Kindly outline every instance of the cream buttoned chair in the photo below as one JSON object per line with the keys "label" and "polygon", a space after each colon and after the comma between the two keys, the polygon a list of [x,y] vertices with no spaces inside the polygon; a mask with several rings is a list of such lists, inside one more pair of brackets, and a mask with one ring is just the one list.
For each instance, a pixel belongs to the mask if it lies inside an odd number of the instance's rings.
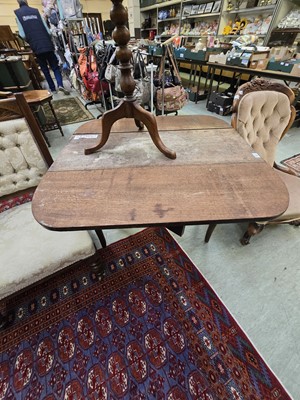
{"label": "cream buttoned chair", "polygon": [[[46,229],[36,222],[31,211],[31,201],[34,190],[52,162],[52,158],[34,117],[23,95],[19,93],[13,98],[0,100],[0,312],[0,324],[4,325],[6,321],[4,316],[6,312],[5,300],[18,291],[46,277],[67,266],[93,255],[96,249],[90,234],[86,231],[62,232],[54,232]],[[101,230],[100,235],[101,244],[105,247],[105,241]]]}
{"label": "cream buttoned chair", "polygon": [[[239,87],[235,96],[232,111],[232,117],[231,124],[253,149],[258,154],[269,164],[274,168],[284,182],[288,190],[290,199],[288,209],[280,216],[272,220],[258,223],[254,221],[250,222],[247,230],[241,240],[242,245],[249,244],[250,237],[262,231],[266,224],[277,224],[290,223],[298,226],[300,219],[300,178],[292,171],[284,166],[280,166],[275,163],[275,155],[277,145],[291,126],[295,118],[296,112],[292,104],[295,98],[294,93],[290,88],[283,84],[258,78],[246,83]],[[210,224],[206,233],[205,242],[208,242],[216,224]]]}

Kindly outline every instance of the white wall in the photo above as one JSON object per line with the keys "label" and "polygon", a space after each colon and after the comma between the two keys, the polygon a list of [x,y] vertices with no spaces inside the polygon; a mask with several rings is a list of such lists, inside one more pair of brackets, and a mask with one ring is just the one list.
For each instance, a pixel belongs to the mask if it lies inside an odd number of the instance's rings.
{"label": "white wall", "polygon": [[[16,0],[0,0],[0,25],[10,25],[14,33],[18,29],[15,21],[15,17],[14,10],[18,8],[18,4]],[[109,0],[81,0],[81,4],[83,5],[83,12],[88,13],[101,13],[103,21],[111,18],[109,14],[112,7],[112,2]],[[42,8],[42,4],[41,0],[28,0],[29,5],[33,7],[38,8],[41,12]],[[124,7],[128,7],[128,0],[123,0]]]}

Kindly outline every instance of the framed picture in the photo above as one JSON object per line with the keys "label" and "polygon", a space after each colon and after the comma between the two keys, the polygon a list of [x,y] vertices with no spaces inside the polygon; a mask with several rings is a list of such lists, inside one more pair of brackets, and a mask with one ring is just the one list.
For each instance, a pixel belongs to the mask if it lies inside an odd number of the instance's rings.
{"label": "framed picture", "polygon": [[201,4],[199,5],[198,14],[204,13],[206,6],[206,4]]}
{"label": "framed picture", "polygon": [[221,0],[219,0],[215,1],[215,2],[212,9],[212,13],[218,13],[220,10],[221,4]]}
{"label": "framed picture", "polygon": [[196,5],[192,5],[191,14],[192,15],[198,14],[199,12],[199,6],[198,4]]}
{"label": "framed picture", "polygon": [[190,15],[191,13],[192,6],[190,5],[186,5],[188,6],[184,6],[183,11],[183,17],[186,17]]}
{"label": "framed picture", "polygon": [[204,13],[210,13],[212,11],[214,4],[214,2],[209,2],[208,4],[207,2]]}

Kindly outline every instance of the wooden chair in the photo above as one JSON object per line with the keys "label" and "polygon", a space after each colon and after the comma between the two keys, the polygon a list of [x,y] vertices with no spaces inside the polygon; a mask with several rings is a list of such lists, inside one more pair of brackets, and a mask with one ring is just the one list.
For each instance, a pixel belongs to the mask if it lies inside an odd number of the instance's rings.
{"label": "wooden chair", "polygon": [[16,34],[13,33],[10,26],[6,25],[0,25],[0,53],[7,55],[18,55],[22,57],[23,64],[27,70],[33,85],[34,89],[41,89],[41,83],[44,79],[41,73],[34,54],[27,43]]}
{"label": "wooden chair", "polygon": [[[95,245],[88,231],[62,232],[55,232],[45,229],[36,222],[32,214],[30,201],[41,178],[53,161],[31,110],[22,93],[18,93],[15,97],[0,100],[0,240],[0,298],[1,302],[0,311],[0,326],[6,324],[4,298],[6,299],[20,290],[58,271],[95,253]],[[103,248],[106,244],[102,231],[98,231],[100,240]]]}
{"label": "wooden chair", "polygon": [[[252,236],[260,232],[268,224],[279,224],[288,223],[296,225],[300,224],[300,180],[291,169],[275,164],[275,156],[277,144],[284,136],[293,123],[296,113],[293,103],[295,98],[294,93],[291,89],[283,84],[258,78],[246,83],[239,87],[236,93],[232,109],[233,112],[232,117],[231,124],[237,131],[249,144],[255,152],[274,168],[286,185],[290,198],[289,206],[285,213],[278,217],[270,221],[260,222],[251,221],[246,232],[240,240],[243,245],[248,244]],[[208,242],[216,224],[210,224],[207,230],[204,242]]]}
{"label": "wooden chair", "polygon": [[[57,116],[54,108],[52,104],[53,95],[50,91],[43,89],[45,90],[24,90],[23,94],[26,101],[30,107],[35,117],[40,129],[43,136],[48,146],[50,147],[50,143],[46,135],[46,132],[56,129],[58,129],[63,137],[64,135],[61,125]],[[48,121],[45,115],[44,108],[45,105],[48,105],[50,111],[51,111],[53,118],[52,120]],[[0,91],[0,98],[7,98],[15,95],[10,91]]]}

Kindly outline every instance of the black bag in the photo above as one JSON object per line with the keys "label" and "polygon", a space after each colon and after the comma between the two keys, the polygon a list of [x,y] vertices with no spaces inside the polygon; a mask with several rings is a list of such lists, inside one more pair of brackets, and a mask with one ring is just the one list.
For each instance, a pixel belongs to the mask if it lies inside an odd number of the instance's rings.
{"label": "black bag", "polygon": [[133,56],[134,70],[133,75],[134,79],[138,79],[145,78],[147,74],[146,68],[143,57],[139,50],[137,50],[137,51],[134,57]]}
{"label": "black bag", "polygon": [[149,18],[145,19],[141,25],[142,29],[147,29],[151,28],[152,23],[151,18],[150,16]]}
{"label": "black bag", "polygon": [[[104,54],[101,61],[100,62],[100,71],[99,76],[100,80],[105,80],[105,71],[108,64],[112,57],[112,56],[116,49],[115,46],[114,46],[110,44],[105,49]],[[117,65],[117,60],[115,60],[115,61]]]}
{"label": "black bag", "polygon": [[178,68],[173,51],[174,50],[170,46],[166,46],[163,50],[163,55],[162,55],[159,67],[158,72],[154,78],[153,82],[155,87],[162,87],[163,70],[165,70],[165,66],[166,60],[168,63],[168,71],[165,71],[164,78],[164,86],[165,88],[177,86],[181,86],[181,80],[179,74]]}

